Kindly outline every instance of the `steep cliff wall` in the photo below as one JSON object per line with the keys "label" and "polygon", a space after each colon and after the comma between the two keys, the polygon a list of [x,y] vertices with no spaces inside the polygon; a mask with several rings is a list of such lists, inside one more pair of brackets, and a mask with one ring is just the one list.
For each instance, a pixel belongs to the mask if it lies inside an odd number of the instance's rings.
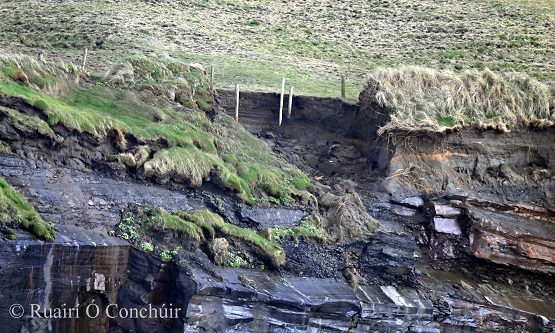
{"label": "steep cliff wall", "polygon": [[[554,317],[551,295],[553,295],[554,217],[552,204],[555,191],[553,167],[555,132],[552,128],[541,131],[523,128],[508,133],[471,127],[458,131],[435,133],[427,131],[393,132],[378,136],[376,131],[388,122],[391,111],[376,104],[340,106],[341,101],[331,101],[309,111],[304,106],[312,99],[305,97],[294,97],[293,115],[277,127],[277,96],[246,95],[242,114],[251,131],[266,139],[275,152],[300,166],[329,192],[342,193],[355,191],[360,193],[369,212],[389,229],[408,233],[416,242],[416,267],[422,274],[418,279],[436,305],[435,319],[441,322],[441,331],[452,332],[466,326],[478,331],[503,330],[548,331],[552,321],[542,319]],[[536,313],[519,324],[514,320],[501,319],[504,312]],[[223,106],[232,112],[234,97],[224,91],[220,96]],[[260,118],[256,111],[263,106],[255,103],[267,100],[271,103]],[[370,258],[378,262],[388,262],[375,253]],[[321,119],[327,119],[323,127]]]}
{"label": "steep cliff wall", "polygon": [[[21,319],[13,319],[7,311],[0,314],[12,331],[77,332],[93,329],[97,332],[257,332],[322,330],[328,332],[469,332],[513,331],[548,332],[553,328],[553,209],[550,205],[553,195],[551,131],[501,134],[472,130],[446,135],[378,138],[363,128],[362,121],[372,116],[366,110],[335,100],[328,101],[309,98],[295,100],[294,115],[279,128],[275,121],[274,98],[269,104],[253,105],[253,116],[244,116],[250,130],[264,138],[273,151],[296,163],[312,177],[315,188],[305,207],[251,207],[216,192],[191,191],[171,183],[164,187],[130,177],[126,169],[98,158],[111,151],[110,141],[93,143],[84,135],[70,135],[54,148],[45,149],[48,138],[31,138],[5,122],[3,129],[9,136],[13,153],[0,157],[0,174],[33,204],[39,213],[56,227],[58,239],[52,244],[36,240],[19,230],[16,241],[2,240],[2,309],[20,303],[28,313]],[[179,232],[163,231],[148,239],[157,248],[183,247],[168,263],[145,252],[137,241],[134,248],[112,234],[131,217],[125,214],[138,203],[170,211],[208,209],[221,215],[229,223],[262,230],[277,226],[292,228],[315,209],[314,199],[323,218],[359,217],[357,199],[372,218],[382,222],[382,229],[334,244],[297,235],[277,237],[288,261],[279,271],[268,270],[253,259],[248,269],[215,266],[210,250]],[[176,318],[111,318],[104,316],[68,320],[57,318],[30,318],[30,306],[36,302],[45,308],[71,304],[100,304],[101,313],[110,303],[126,309],[179,308]],[[241,255],[250,254],[240,243],[229,245]],[[257,117],[255,110],[265,106],[268,111]],[[270,97],[253,95],[259,101]]]}

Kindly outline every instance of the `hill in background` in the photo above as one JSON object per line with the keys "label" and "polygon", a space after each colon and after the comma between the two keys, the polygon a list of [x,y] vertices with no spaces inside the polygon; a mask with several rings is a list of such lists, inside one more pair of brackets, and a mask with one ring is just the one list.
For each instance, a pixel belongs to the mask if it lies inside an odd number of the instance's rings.
{"label": "hill in background", "polygon": [[543,81],[555,80],[555,5],[553,1],[496,0],[478,1],[433,1],[429,0],[361,1],[301,1],[185,0],[151,1],[144,0],[32,1],[4,0],[0,5],[0,38],[4,51],[30,53],[45,52],[48,59],[60,59],[80,63],[85,47],[89,50],[89,66],[92,71],[103,72],[121,55],[135,52],[165,54],[187,61],[216,66],[216,88],[230,88],[237,82],[249,90],[276,91],[283,75],[298,93],[325,96],[338,96],[340,73],[347,72],[347,97],[356,97],[362,88],[365,75],[374,68],[402,65],[415,65],[459,71],[472,68],[489,68],[494,71],[521,71]]}

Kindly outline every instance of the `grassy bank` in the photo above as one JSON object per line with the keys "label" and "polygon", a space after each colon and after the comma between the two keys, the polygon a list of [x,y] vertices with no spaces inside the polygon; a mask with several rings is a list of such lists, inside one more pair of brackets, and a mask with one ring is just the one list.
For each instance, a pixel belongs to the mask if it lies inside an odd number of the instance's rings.
{"label": "grassy bank", "polygon": [[441,71],[419,67],[400,67],[402,68],[376,70],[371,73],[367,82],[365,91],[361,94],[362,105],[370,106],[374,103],[391,110],[389,122],[379,130],[380,134],[393,130],[402,130],[406,131],[419,130],[438,132],[448,129],[472,125],[485,129],[490,128],[505,132],[515,127],[532,127],[538,129],[552,127],[555,121],[555,85],[548,85],[521,73],[498,74],[488,70],[471,70],[460,73]]}
{"label": "grassy bank", "polygon": [[[59,124],[83,133],[89,133],[99,138],[113,137],[114,143],[119,151],[118,159],[133,172],[143,170],[146,177],[163,182],[170,180],[198,188],[209,178],[222,188],[233,192],[244,201],[254,203],[263,198],[282,203],[291,200],[290,192],[310,187],[309,179],[297,168],[276,157],[264,142],[254,137],[229,117],[222,115],[212,122],[205,113],[211,109],[212,97],[204,69],[198,66],[190,66],[173,58],[132,56],[117,64],[102,77],[89,76],[74,66],[65,64],[43,64],[24,56],[2,56],[0,60],[0,95],[4,97],[16,97],[33,106],[37,114],[25,114],[3,106],[1,111],[11,117],[13,123],[43,134],[57,141],[65,139],[54,133],[52,126]],[[163,141],[166,146],[156,151],[149,146]],[[127,143],[129,136],[133,136],[141,144],[137,146]]]}
{"label": "grassy bank", "polygon": [[54,240],[55,232],[51,225],[45,222],[35,210],[33,206],[0,176],[0,227],[2,232],[10,239],[15,239],[15,235],[12,228],[16,228],[27,229],[36,236],[48,240]]}

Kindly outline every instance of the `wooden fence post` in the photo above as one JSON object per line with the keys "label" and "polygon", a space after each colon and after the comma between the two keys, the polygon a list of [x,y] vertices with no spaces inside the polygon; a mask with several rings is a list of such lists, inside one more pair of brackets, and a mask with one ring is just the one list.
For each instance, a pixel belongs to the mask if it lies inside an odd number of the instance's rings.
{"label": "wooden fence post", "polygon": [[239,84],[236,84],[235,91],[236,89],[236,100],[235,117],[235,121],[238,122],[239,108]]}
{"label": "wooden fence post", "polygon": [[287,117],[290,118],[292,109],[293,95],[294,87],[292,86],[290,87],[289,98],[288,109],[288,113]]}
{"label": "wooden fence post", "polygon": [[344,98],[345,98],[346,94],[345,81],[345,74],[341,74],[341,97]]}
{"label": "wooden fence post", "polygon": [[82,67],[82,71],[85,72],[86,61],[87,59],[88,50],[89,49],[85,48],[83,62]]}
{"label": "wooden fence post", "polygon": [[280,102],[279,113],[279,122],[278,126],[281,126],[283,115],[283,108],[284,98],[285,82],[285,78],[282,79],[281,90]]}

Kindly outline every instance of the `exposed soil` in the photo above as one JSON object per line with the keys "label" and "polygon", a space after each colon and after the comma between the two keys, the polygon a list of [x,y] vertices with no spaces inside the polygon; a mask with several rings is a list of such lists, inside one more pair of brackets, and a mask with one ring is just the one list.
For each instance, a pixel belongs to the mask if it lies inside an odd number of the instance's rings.
{"label": "exposed soil", "polygon": [[[514,300],[529,292],[545,300],[555,293],[552,277],[554,261],[553,241],[553,196],[555,192],[553,173],[554,150],[550,143],[542,138],[555,135],[553,129],[542,132],[518,131],[507,134],[471,129],[456,134],[394,135],[385,138],[375,137],[375,129],[385,121],[354,106],[335,100],[324,101],[307,97],[294,97],[292,118],[286,118],[281,126],[277,125],[279,96],[272,94],[241,94],[240,120],[251,132],[265,139],[275,152],[301,167],[326,192],[338,194],[358,192],[372,216],[381,221],[388,230],[406,232],[415,238],[418,247],[416,265],[423,293],[433,298],[429,286],[439,282],[441,288],[430,287],[447,299],[452,298],[475,303],[474,287],[494,304],[512,307]],[[332,247],[315,251],[329,263],[344,263],[336,267],[351,267],[342,256],[349,252],[329,252]],[[535,304],[525,302],[519,305],[520,309],[533,312],[538,311],[549,318],[555,314],[542,302]],[[323,267],[313,263],[302,273],[319,276],[330,276]],[[222,105],[233,111],[234,98],[231,93],[219,92]],[[514,247],[526,248],[528,242],[544,244],[542,249],[520,250]],[[361,271],[364,255],[358,252],[355,268]],[[479,244],[487,238],[486,244],[497,249],[490,253]],[[452,223],[456,230],[442,229],[439,223]],[[302,271],[293,255],[292,267],[298,273]],[[374,124],[365,130],[361,124]],[[460,234],[471,234],[469,241]],[[518,237],[514,242],[505,238]],[[397,277],[392,283],[403,281]],[[395,270],[389,267],[389,274]]]}
{"label": "exposed soil", "polygon": [[[304,330],[307,324],[296,316],[306,316],[306,311],[349,328],[371,326],[378,330],[397,329],[403,331],[427,318],[429,329],[458,332],[469,325],[478,332],[496,329],[529,332],[548,332],[552,329],[554,284],[553,279],[553,208],[550,204],[554,190],[552,170],[553,148],[544,137],[554,135],[553,131],[500,134],[480,131],[428,137],[399,138],[388,143],[362,128],[361,121],[369,116],[360,107],[338,100],[296,96],[292,115],[277,127],[277,96],[273,94],[244,94],[240,122],[253,133],[265,139],[275,152],[303,168],[313,179],[315,186],[312,201],[306,201],[306,211],[293,207],[249,207],[207,187],[202,191],[191,191],[171,182],[164,188],[147,181],[137,180],[125,167],[102,159],[114,149],[111,137],[101,142],[85,135],[65,135],[67,139],[51,148],[51,139],[16,128],[5,118],[1,129],[16,155],[1,157],[0,166],[3,176],[26,196],[43,216],[56,224],[61,242],[91,245],[124,243],[109,233],[144,204],[169,210],[207,208],[222,215],[229,222],[246,227],[264,229],[274,225],[293,226],[303,217],[316,210],[334,226],[353,227],[356,221],[370,221],[378,230],[353,236],[337,232],[340,242],[325,242],[304,237],[283,237],[281,244],[287,256],[287,264],[276,272],[266,272],[271,265],[244,243],[230,241],[229,250],[247,261],[244,269],[223,268],[214,264],[210,249],[175,232],[145,233],[132,243],[137,247],[148,240],[158,248],[180,249],[174,258],[182,269],[178,271],[150,257],[147,268],[133,260],[129,278],[119,294],[122,304],[145,305],[141,297],[173,298],[162,292],[171,286],[192,300],[183,316],[189,318],[191,327],[219,327],[216,331],[228,330],[234,323],[226,319],[232,314],[221,304],[233,304],[244,321],[243,331],[251,331],[258,321],[253,319],[248,308],[254,304],[264,316],[265,310],[281,320],[279,324]],[[391,297],[391,292],[401,292],[422,303],[406,308],[416,312],[400,324],[390,319],[400,305],[395,303],[371,315],[359,307],[375,306],[373,298]],[[147,332],[144,322],[111,321],[111,326]],[[234,104],[229,94],[220,91],[219,100],[223,107]],[[217,321],[207,311],[213,307],[221,310]],[[345,318],[336,313],[350,313]]]}

